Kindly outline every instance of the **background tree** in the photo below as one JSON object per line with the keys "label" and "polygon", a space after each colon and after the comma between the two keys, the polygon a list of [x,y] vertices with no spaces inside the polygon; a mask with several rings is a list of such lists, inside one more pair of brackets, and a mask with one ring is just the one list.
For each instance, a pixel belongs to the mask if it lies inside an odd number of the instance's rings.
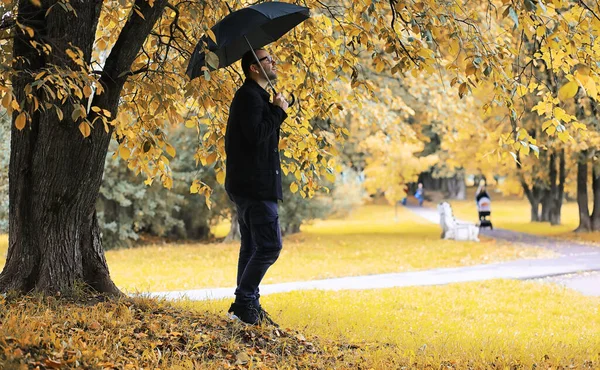
{"label": "background tree", "polygon": [[0,108],[0,137],[4,139],[0,141],[0,233],[6,233],[8,230],[8,205],[9,201],[8,186],[8,172],[10,152],[10,118],[2,108]]}
{"label": "background tree", "polygon": [[[121,92],[138,52],[166,5],[167,0],[158,0],[151,3],[137,0],[114,45],[99,75],[95,75],[91,67],[93,46],[96,40],[96,31],[103,5],[101,1],[72,2],[23,0],[14,5],[15,24],[2,38],[11,38],[11,44],[2,44],[2,65],[6,68],[12,59],[12,73],[2,73],[3,105],[12,110],[13,122],[11,135],[9,248],[6,264],[0,278],[0,291],[16,291],[69,292],[79,280],[99,291],[115,294],[120,293],[110,278],[103,252],[95,209],[106,154],[113,129],[105,121],[116,114]],[[89,97],[93,94],[92,85],[97,89],[91,101],[92,109],[88,112]],[[3,15],[8,2],[3,2]]]}

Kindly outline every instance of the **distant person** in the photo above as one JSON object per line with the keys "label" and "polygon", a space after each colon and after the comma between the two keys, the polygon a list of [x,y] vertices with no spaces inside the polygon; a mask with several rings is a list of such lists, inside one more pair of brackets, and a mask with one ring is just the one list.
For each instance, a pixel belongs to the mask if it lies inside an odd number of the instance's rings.
{"label": "distant person", "polygon": [[418,187],[416,191],[414,196],[418,201],[420,207],[422,207],[422,206],[424,199],[424,190],[423,185],[422,183],[418,183]]}
{"label": "distant person", "polygon": [[491,199],[486,189],[486,184],[482,181],[479,186],[475,194],[475,198],[477,206],[479,225],[481,227],[489,227],[493,229],[492,222],[485,217],[491,216]]}

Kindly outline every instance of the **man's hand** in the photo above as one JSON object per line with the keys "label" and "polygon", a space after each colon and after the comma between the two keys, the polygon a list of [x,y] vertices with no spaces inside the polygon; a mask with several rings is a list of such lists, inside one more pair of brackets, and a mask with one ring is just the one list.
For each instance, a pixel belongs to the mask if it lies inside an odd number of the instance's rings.
{"label": "man's hand", "polygon": [[289,105],[290,104],[286,101],[281,93],[278,93],[275,97],[273,103],[274,105],[278,106],[284,110],[285,111],[288,109]]}

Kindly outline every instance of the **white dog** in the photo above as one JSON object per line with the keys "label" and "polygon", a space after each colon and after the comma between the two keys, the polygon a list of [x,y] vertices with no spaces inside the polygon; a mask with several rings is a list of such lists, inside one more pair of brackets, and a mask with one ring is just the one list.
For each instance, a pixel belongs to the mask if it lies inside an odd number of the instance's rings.
{"label": "white dog", "polygon": [[442,238],[447,240],[468,241],[478,241],[479,228],[474,224],[458,222],[454,216],[450,204],[446,202],[438,203],[438,212],[440,216],[440,224],[442,228]]}

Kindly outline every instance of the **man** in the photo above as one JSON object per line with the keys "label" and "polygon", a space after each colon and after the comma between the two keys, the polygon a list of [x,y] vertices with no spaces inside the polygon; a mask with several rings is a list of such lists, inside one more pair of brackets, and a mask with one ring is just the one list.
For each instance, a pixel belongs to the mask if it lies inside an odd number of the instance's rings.
{"label": "man", "polygon": [[255,51],[258,61],[250,51],[242,57],[242,67],[246,80],[236,93],[231,104],[225,139],[225,149],[227,154],[225,187],[230,197],[236,206],[241,235],[241,244],[238,263],[236,298],[228,313],[246,323],[255,325],[263,323],[275,324],[259,304],[259,285],[267,270],[277,259],[282,247],[281,234],[279,226],[277,201],[282,199],[281,169],[278,149],[280,126],[287,116],[288,102],[278,93],[270,104],[270,95],[267,91],[268,79],[272,81],[277,79],[276,63],[266,50],[259,49]]}

